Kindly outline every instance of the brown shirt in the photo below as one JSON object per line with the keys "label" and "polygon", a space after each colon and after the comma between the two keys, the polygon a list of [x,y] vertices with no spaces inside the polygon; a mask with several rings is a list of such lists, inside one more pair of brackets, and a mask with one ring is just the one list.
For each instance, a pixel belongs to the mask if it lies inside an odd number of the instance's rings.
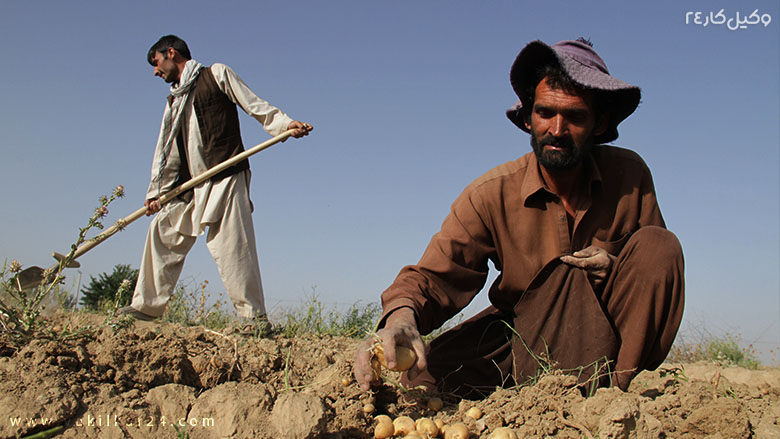
{"label": "brown shirt", "polygon": [[483,287],[488,274],[488,260],[501,272],[489,291],[490,302],[499,309],[511,312],[515,303],[539,271],[551,260],[593,245],[603,248],[613,255],[618,255],[631,234],[642,227],[650,225],[665,227],[656,199],[652,178],[648,167],[635,152],[617,147],[600,145],[594,147],[585,168],[588,191],[576,214],[571,234],[565,209],[560,199],[549,190],[542,177],[536,157],[532,153],[494,168],[471,183],[455,201],[439,232],[435,234],[418,264],[403,268],[394,282],[382,295],[383,311],[380,327],[391,312],[401,307],[411,307],[415,312],[420,332],[426,334],[437,328],[467,305]]}

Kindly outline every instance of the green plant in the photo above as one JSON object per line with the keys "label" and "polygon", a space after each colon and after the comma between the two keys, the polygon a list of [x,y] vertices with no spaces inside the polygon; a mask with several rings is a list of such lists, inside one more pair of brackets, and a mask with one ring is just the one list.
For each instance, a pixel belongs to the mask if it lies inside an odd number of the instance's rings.
{"label": "green plant", "polygon": [[302,305],[294,309],[283,311],[278,331],[289,337],[293,337],[308,334],[342,336],[357,338],[365,337],[372,333],[381,315],[381,309],[377,304],[371,303],[366,305],[354,304],[345,312],[341,312],[333,308],[328,309],[319,299],[313,286],[312,293]]}
{"label": "green plant", "polygon": [[177,439],[188,439],[190,438],[186,425],[180,429],[176,424],[171,424],[175,430]]}
{"label": "green plant", "polygon": [[685,373],[684,367],[680,366],[682,367],[662,368],[659,369],[659,376],[663,378],[665,377],[669,377],[676,382],[689,382],[689,379]]}
{"label": "green plant", "polygon": [[694,331],[690,330],[685,334],[679,334],[667,358],[667,362],[678,363],[704,361],[711,362],[726,366],[738,366],[753,369],[758,368],[761,364],[754,349],[749,344],[747,348],[742,347],[738,336],[727,334],[720,336],[715,336],[705,330],[699,329]]}
{"label": "green plant", "polygon": [[186,285],[182,283],[178,284],[162,318],[163,321],[192,326],[200,325],[212,330],[219,330],[236,323],[238,319],[233,310],[228,310],[225,301],[219,299],[212,305],[208,305],[210,295],[207,291],[208,281],[203,281],[197,290],[188,289]]}
{"label": "green plant", "polygon": [[[110,274],[105,272],[101,274],[96,278],[91,275],[89,284],[82,289],[81,305],[90,310],[102,310],[108,306],[117,308],[129,305],[132,298],[133,291],[137,282],[139,270],[131,268],[128,264],[119,264],[115,266]],[[120,285],[125,281],[130,281],[130,286],[120,291]]]}
{"label": "green plant", "polygon": [[760,363],[756,357],[755,353],[750,347],[746,349],[741,348],[736,337],[727,334],[726,336],[712,340],[706,346],[706,354],[708,359],[723,365],[734,365],[752,369],[757,369]]}
{"label": "green plant", "polygon": [[108,214],[108,205],[115,199],[124,195],[123,186],[117,186],[111,196],[103,196],[99,198],[100,206],[96,208],[85,227],[80,228],[76,241],[67,255],[60,259],[58,263],[40,273],[40,281],[36,286],[30,287],[23,285],[22,278],[29,270],[23,270],[19,262],[13,261],[9,264],[4,263],[0,278],[0,333],[10,336],[16,343],[26,343],[40,328],[40,316],[45,306],[44,300],[56,291],[63,282],[65,278],[63,271],[73,260],[77,249],[87,241],[86,234],[93,228],[103,229],[102,219]]}

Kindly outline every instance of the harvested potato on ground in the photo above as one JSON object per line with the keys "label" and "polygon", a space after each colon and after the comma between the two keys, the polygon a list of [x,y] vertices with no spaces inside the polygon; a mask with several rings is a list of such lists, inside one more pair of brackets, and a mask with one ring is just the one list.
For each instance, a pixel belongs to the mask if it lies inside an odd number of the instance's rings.
{"label": "harvested potato on ground", "polygon": [[394,426],[391,421],[386,422],[380,422],[375,426],[374,431],[374,439],[385,439],[390,437],[394,435]]}
{"label": "harvested potato on ground", "polygon": [[363,412],[369,414],[374,412],[375,411],[375,407],[373,404],[369,403],[368,403],[363,406]]}
{"label": "harvested potato on ground", "polygon": [[482,412],[478,407],[472,407],[466,412],[466,416],[467,416],[475,420],[477,420],[481,418],[483,413]]}
{"label": "harvested potato on ground", "polygon": [[411,368],[417,360],[417,357],[415,353],[412,349],[402,346],[396,346],[396,366],[392,369],[388,367],[384,354],[384,350],[380,342],[374,345],[372,350],[374,358],[384,367],[393,371],[405,371]]}
{"label": "harvested potato on ground", "polygon": [[439,412],[443,407],[443,403],[442,399],[437,397],[434,397],[429,399],[427,405],[430,410]]}
{"label": "harvested potato on ground", "polygon": [[444,439],[469,439],[469,432],[468,428],[465,424],[461,422],[457,422],[448,426],[444,434]]}
{"label": "harvested potato on ground", "polygon": [[492,432],[488,437],[488,439],[518,439],[516,434],[511,428],[507,427],[499,427]]}
{"label": "harvested potato on ground", "polygon": [[434,438],[439,436],[440,430],[434,421],[428,418],[422,418],[418,420],[416,427],[417,432],[428,438]]}
{"label": "harvested potato on ground", "polygon": [[400,416],[393,420],[393,424],[395,428],[394,435],[406,435],[411,432],[415,431],[415,421],[411,418],[407,416]]}

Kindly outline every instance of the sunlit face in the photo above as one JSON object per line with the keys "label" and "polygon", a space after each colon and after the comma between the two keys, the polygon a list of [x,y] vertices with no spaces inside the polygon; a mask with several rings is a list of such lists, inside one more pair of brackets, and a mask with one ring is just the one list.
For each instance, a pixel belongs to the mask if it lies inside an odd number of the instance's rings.
{"label": "sunlit face", "polygon": [[531,134],[531,144],[540,164],[550,171],[568,170],[577,167],[590,152],[594,136],[605,130],[600,127],[596,129],[597,122],[591,94],[572,94],[566,90],[550,88],[545,78],[536,86],[534,104],[526,124]]}
{"label": "sunlit face", "polygon": [[154,75],[162,78],[167,83],[175,83],[179,81],[180,72],[178,67],[173,60],[173,49],[168,49],[168,53],[164,54],[159,52],[155,52],[154,57],[151,61],[154,71]]}

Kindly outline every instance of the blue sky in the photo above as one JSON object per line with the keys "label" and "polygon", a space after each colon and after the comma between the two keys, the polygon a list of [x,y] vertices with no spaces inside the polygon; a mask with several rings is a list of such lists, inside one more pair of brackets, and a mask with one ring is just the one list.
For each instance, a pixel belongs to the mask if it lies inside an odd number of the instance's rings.
{"label": "blue sky", "polygon": [[[446,215],[451,202],[469,182],[494,166],[529,152],[528,137],[505,119],[504,110],[516,101],[508,80],[508,70],[518,51],[530,40],[555,41],[583,36],[590,38],[614,75],[643,89],[641,107],[621,125],[617,144],[638,151],[652,169],[661,208],[669,228],[681,238],[686,258],[687,303],[683,325],[716,333],[734,332],[766,354],[780,345],[780,12],[777,1],[681,2],[538,2],[495,0],[463,2],[424,1],[176,2],[90,2],[77,0],[64,2],[0,2],[0,55],[4,61],[0,85],[0,184],[5,204],[0,222],[0,259],[18,260],[24,265],[50,265],[50,251],[65,252],[101,196],[122,183],[128,196],[111,205],[110,221],[128,215],[142,204],[167,88],[145,61],[146,50],[159,36],[173,32],[188,41],[194,57],[205,64],[221,61],[233,67],[257,93],[295,118],[315,124],[315,133],[302,140],[291,140],[252,157],[254,217],[268,306],[277,309],[294,305],[311,293],[313,285],[322,301],[335,304],[376,301],[403,265],[415,263]],[[71,281],[108,271],[119,262],[138,266],[148,221],[145,217],[79,259],[83,268],[70,271]],[[181,280],[196,283],[206,280],[215,296],[224,290],[202,239],[189,257]],[[686,24],[686,11],[717,14],[721,8],[727,18],[767,13],[773,21],[732,31],[725,25]],[[242,117],[244,143],[252,146],[268,138],[258,123]],[[488,303],[481,293],[466,313],[471,313]]]}

